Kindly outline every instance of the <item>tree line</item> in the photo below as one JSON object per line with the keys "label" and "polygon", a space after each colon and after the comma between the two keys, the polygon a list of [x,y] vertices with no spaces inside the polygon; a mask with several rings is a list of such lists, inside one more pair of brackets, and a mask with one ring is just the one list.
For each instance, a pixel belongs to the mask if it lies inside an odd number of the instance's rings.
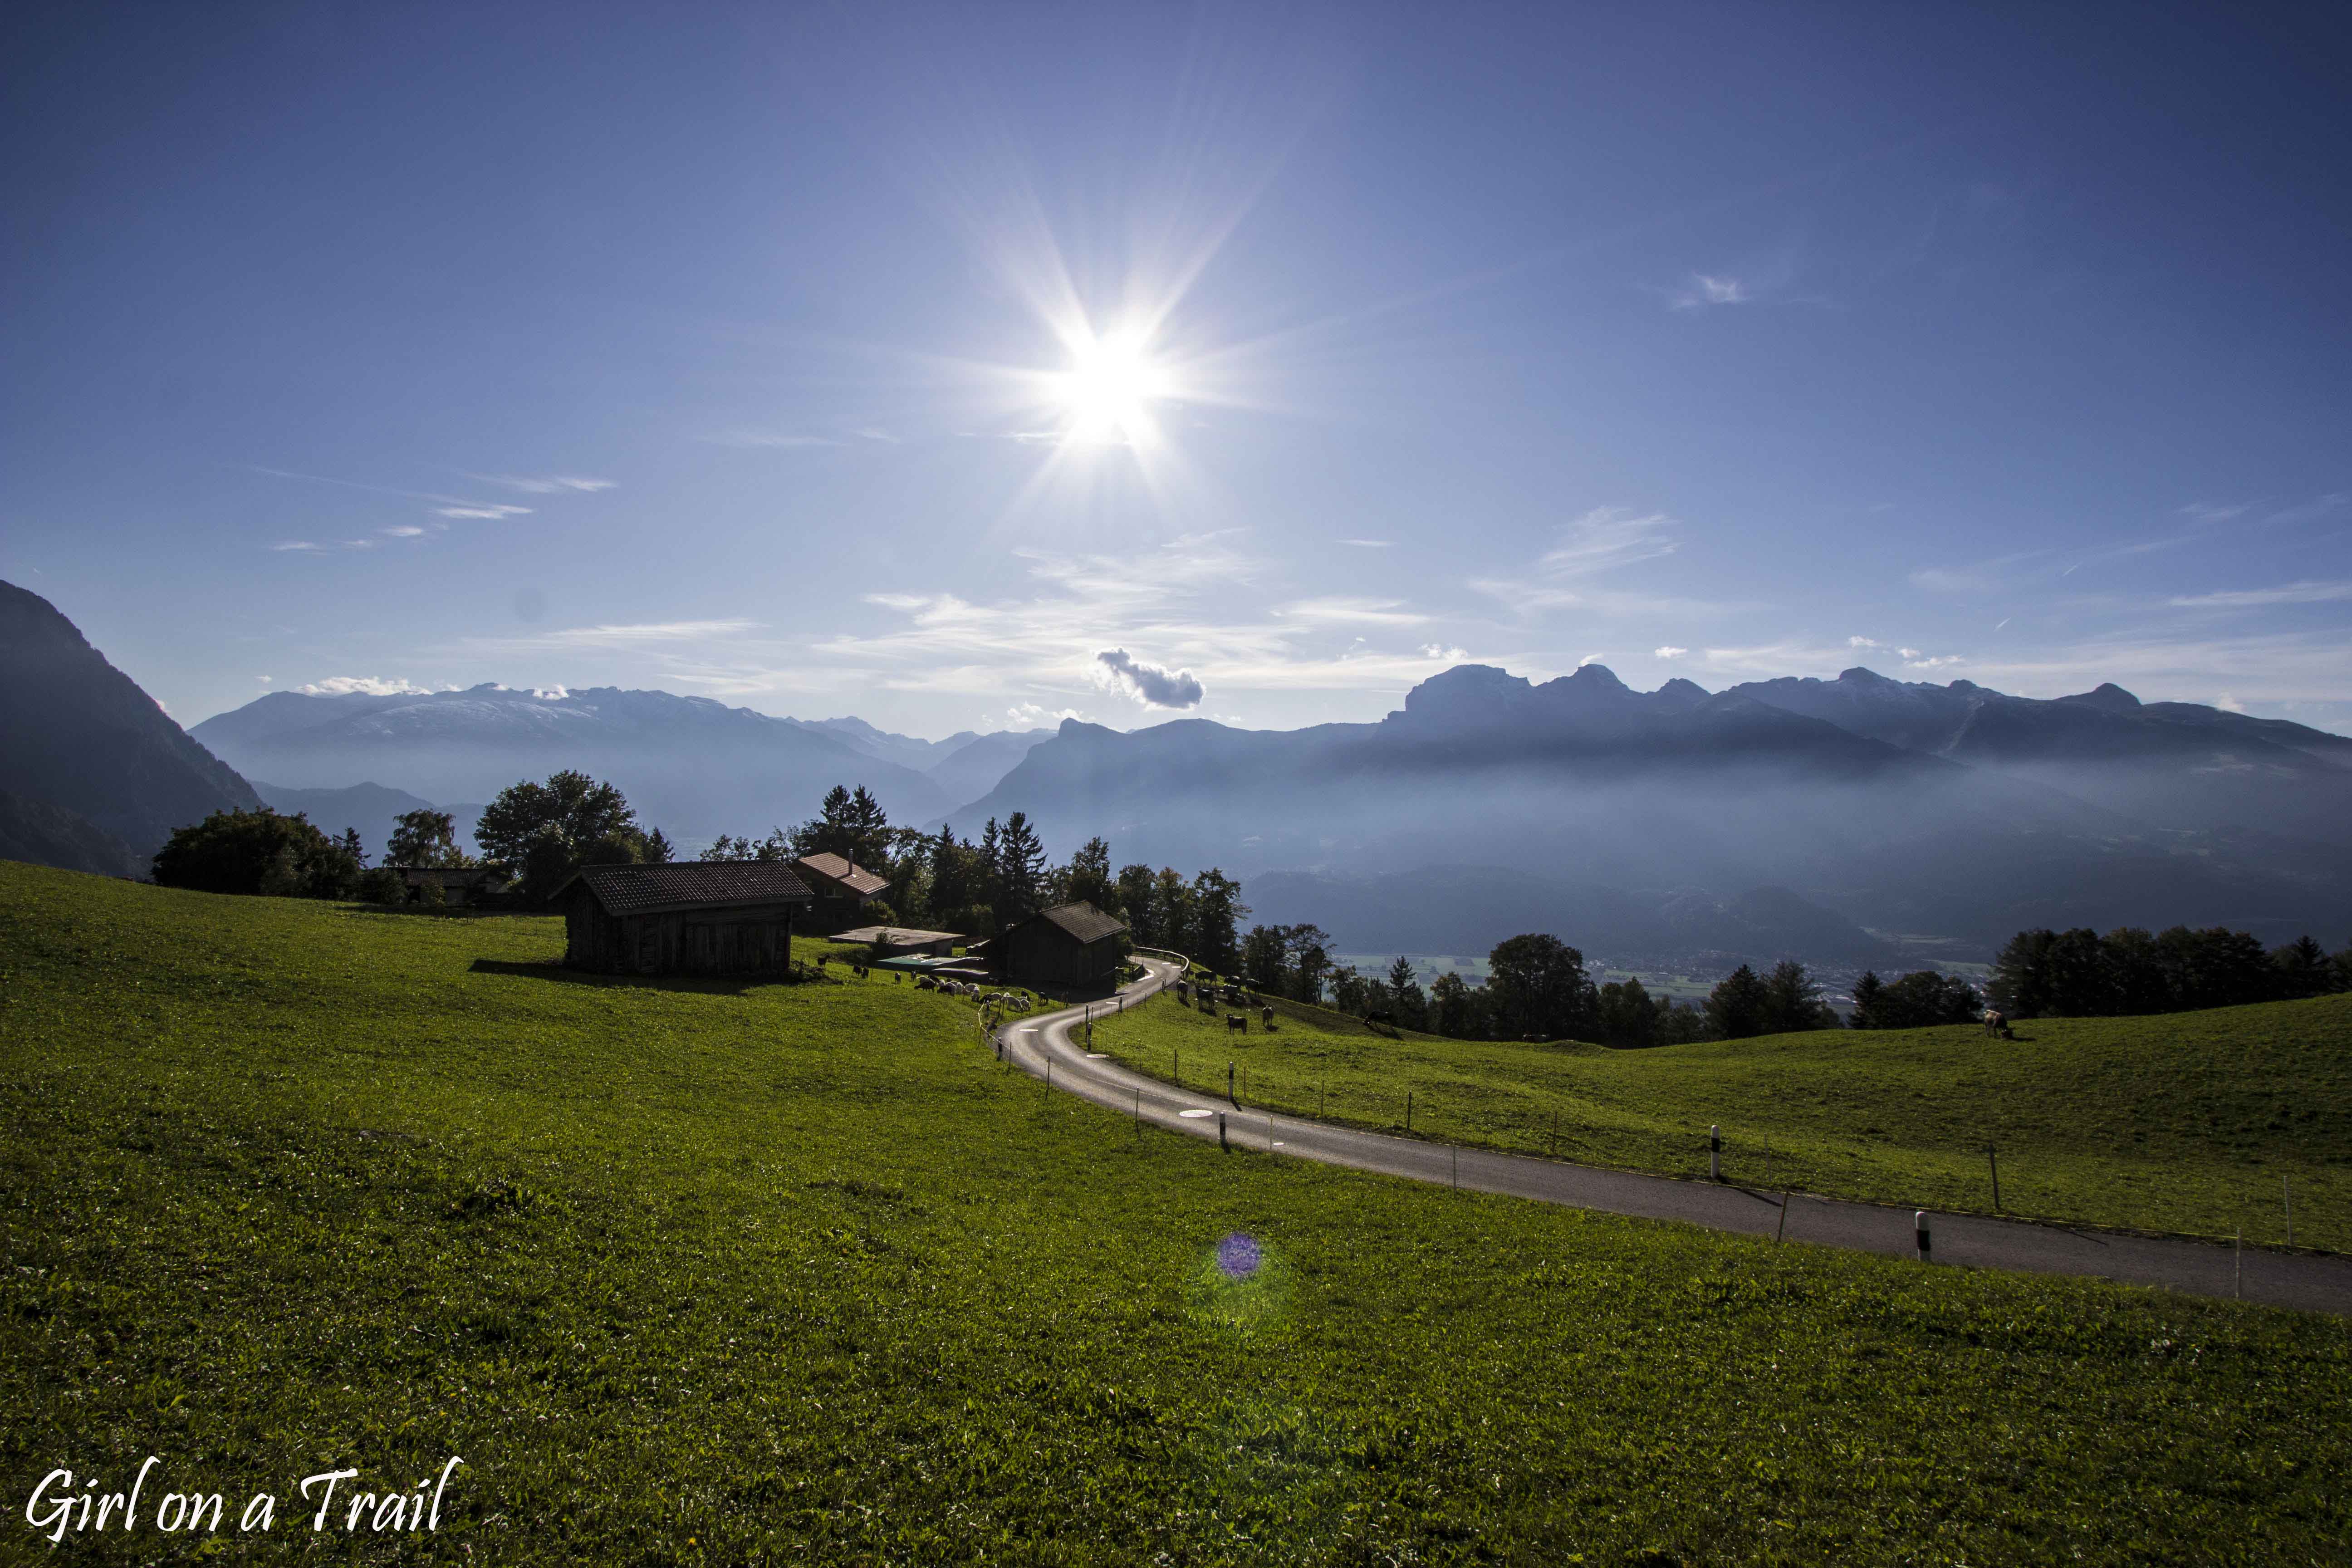
{"label": "tree line", "polygon": [[[300,813],[281,814],[269,809],[217,812],[174,833],[152,858],[151,874],[162,885],[239,894],[398,902],[407,899],[407,883],[396,868],[494,868],[517,881],[520,897],[541,899],[583,864],[661,863],[673,858],[670,843],[658,828],[644,828],[618,788],[577,771],[564,770],[541,782],[523,780],[499,793],[475,825],[478,858],[459,846],[452,814],[423,808],[397,817],[382,865],[374,866],[356,827],[331,837]],[[420,890],[426,903],[440,902],[439,884],[428,881]]]}
{"label": "tree line", "polygon": [[2158,933],[2125,926],[2101,934],[2084,927],[2058,932],[2045,928],[2021,931],[2003,946],[1987,985],[1991,1005],[2012,1017],[2141,1016],[2297,998],[2352,990],[2352,944],[2331,956],[2308,934],[2268,951],[2255,935],[2218,927],[2198,930],[2178,926]]}
{"label": "tree line", "polygon": [[780,860],[822,853],[837,854],[889,879],[889,893],[866,906],[876,923],[943,929],[977,936],[992,936],[1045,908],[1086,901],[1127,923],[1133,944],[1178,951],[1210,968],[1230,973],[1239,953],[1235,930],[1249,911],[1240,901],[1240,884],[1213,867],[1186,878],[1173,868],[1133,863],[1113,871],[1109,846],[1100,836],[1088,839],[1064,863],[1053,864],[1024,811],[988,820],[977,838],[959,838],[948,826],[935,835],[890,824],[883,807],[865,787],[835,786],[824,796],[817,816],[792,829],[776,828],[764,838],[723,835],[701,854],[702,860]]}
{"label": "tree line", "polygon": [[1330,958],[1330,939],[1319,926],[1255,926],[1244,939],[1241,976],[1261,991],[1361,1016],[1383,1016],[1400,1027],[1462,1039],[1580,1040],[1634,1047],[1838,1026],[1837,1015],[1822,1000],[1818,984],[1801,963],[1784,960],[1763,975],[1743,964],[1696,1005],[1651,994],[1638,977],[1603,982],[1591,974],[1582,952],[1549,933],[1522,933],[1497,944],[1488,953],[1486,981],[1474,983],[1455,970],[1440,973],[1424,988],[1410,958],[1400,955],[1384,973],[1369,974]]}

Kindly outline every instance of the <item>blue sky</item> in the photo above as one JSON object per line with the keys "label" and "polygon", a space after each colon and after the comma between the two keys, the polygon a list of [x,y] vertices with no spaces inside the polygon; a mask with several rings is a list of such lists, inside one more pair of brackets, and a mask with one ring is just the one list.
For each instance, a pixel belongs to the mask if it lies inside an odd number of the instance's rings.
{"label": "blue sky", "polygon": [[1123,728],[1188,711],[1258,726],[1378,717],[1415,680],[1465,658],[1542,678],[1599,658],[1636,686],[1873,668],[2053,696],[2099,682],[2352,730],[2352,146],[2347,12],[2133,7],[643,7],[12,6],[4,28],[7,365],[0,388],[0,574],[47,596],[184,721],[303,684],[646,686],[933,735],[1076,714]]}

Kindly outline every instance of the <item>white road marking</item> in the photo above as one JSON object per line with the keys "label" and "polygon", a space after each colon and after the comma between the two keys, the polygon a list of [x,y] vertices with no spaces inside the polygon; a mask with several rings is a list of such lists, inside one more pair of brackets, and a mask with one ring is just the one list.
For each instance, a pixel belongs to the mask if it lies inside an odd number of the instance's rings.
{"label": "white road marking", "polygon": [[1213,1110],[1198,1109],[1190,1109],[1179,1113],[1181,1118],[1188,1119],[1204,1119],[1214,1114]]}

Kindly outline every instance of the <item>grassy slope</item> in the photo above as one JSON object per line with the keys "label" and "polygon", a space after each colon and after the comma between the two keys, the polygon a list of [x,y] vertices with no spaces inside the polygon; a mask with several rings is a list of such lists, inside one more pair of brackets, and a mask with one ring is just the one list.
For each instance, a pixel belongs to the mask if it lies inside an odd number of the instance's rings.
{"label": "grassy slope", "polygon": [[1338,1015],[1290,1008],[1275,1035],[1229,1036],[1223,1022],[1160,998],[1097,1031],[1097,1047],[1163,1078],[1179,1052],[1188,1082],[1221,1086],[1228,1059],[1246,1067],[1253,1101],[1381,1127],[1401,1124],[1410,1089],[1416,1132],[1538,1152],[1554,1149],[1563,1157],[1681,1175],[1704,1175],[1707,1126],[1723,1127],[1728,1179],[1954,1209],[1991,1209],[1986,1143],[1999,1147],[2004,1210],[2033,1215],[2227,1237],[2242,1222],[2250,1240],[2283,1241],[2282,1176],[2294,1184],[2296,1242],[2352,1251],[2352,994],[2151,1018],[2039,1020],[2019,1026],[2017,1042],[1988,1041],[1975,1026],[1902,1031],[1825,1032],[1635,1051],[1372,1036]]}
{"label": "grassy slope", "polygon": [[[664,988],[475,965],[543,959],[560,945],[553,921],[394,917],[292,901],[216,899],[0,864],[0,1557],[33,1557],[21,1501],[53,1464],[121,1482],[145,1453],[167,1456],[169,1482],[243,1493],[345,1462],[394,1487],[467,1457],[440,1538],[331,1548],[337,1560],[751,1561],[891,1562],[2324,1562],[2352,1534],[2352,1356],[2343,1323],[2263,1309],[1892,1262],[1437,1191],[1148,1134],[1003,1068],[977,1046],[964,1009],[902,985]],[[1228,1284],[1209,1260],[1232,1230],[1260,1237],[1269,1260],[1255,1280]],[[299,1552],[312,1539],[290,1500],[272,1538],[226,1542],[245,1556]],[[152,1536],[77,1543],[75,1561],[150,1560]]]}

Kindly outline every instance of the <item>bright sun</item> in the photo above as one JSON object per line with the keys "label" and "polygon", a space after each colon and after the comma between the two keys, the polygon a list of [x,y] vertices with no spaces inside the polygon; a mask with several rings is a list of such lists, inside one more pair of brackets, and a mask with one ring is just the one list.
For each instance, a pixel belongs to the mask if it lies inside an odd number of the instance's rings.
{"label": "bright sun", "polygon": [[1153,362],[1141,334],[1121,331],[1098,337],[1091,335],[1072,345],[1072,367],[1058,379],[1056,391],[1066,416],[1066,440],[1146,447],[1157,437],[1150,405],[1170,395],[1169,378]]}

